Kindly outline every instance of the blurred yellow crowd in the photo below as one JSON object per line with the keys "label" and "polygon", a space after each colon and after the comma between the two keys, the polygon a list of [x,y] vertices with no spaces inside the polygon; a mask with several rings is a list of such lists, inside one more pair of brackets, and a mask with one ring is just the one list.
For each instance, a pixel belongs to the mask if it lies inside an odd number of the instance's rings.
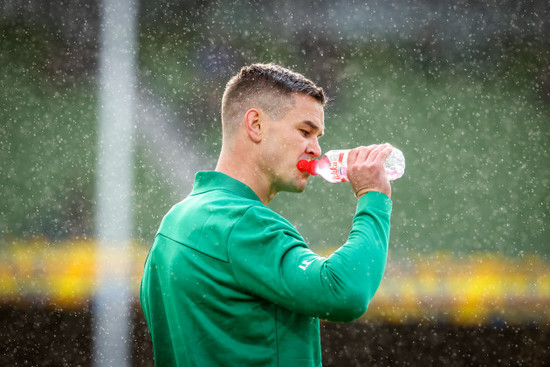
{"label": "blurred yellow crowd", "polygon": [[507,258],[495,253],[480,253],[461,259],[445,254],[433,254],[426,258],[421,258],[389,262],[384,281],[369,310],[367,317],[381,318],[391,322],[401,322],[424,320],[428,322],[447,322],[470,325],[505,322],[513,324],[550,321],[550,268],[548,263],[534,256],[513,259]]}
{"label": "blurred yellow crowd", "polygon": [[[466,258],[458,258],[449,254],[435,253],[424,257],[390,260],[381,286],[364,318],[368,320],[378,320],[395,323],[422,322],[447,322],[472,325],[503,322],[510,323],[550,322],[550,268],[548,263],[535,255],[512,259],[492,253],[470,255]],[[35,302],[52,307],[67,308],[78,308],[91,301],[97,287],[98,251],[95,241],[89,240],[76,240],[53,244],[41,239],[29,241],[16,240],[0,246],[0,303],[27,305]],[[147,255],[148,246],[132,244],[129,251],[123,255],[130,263],[129,282],[132,292],[137,296],[144,262]]]}

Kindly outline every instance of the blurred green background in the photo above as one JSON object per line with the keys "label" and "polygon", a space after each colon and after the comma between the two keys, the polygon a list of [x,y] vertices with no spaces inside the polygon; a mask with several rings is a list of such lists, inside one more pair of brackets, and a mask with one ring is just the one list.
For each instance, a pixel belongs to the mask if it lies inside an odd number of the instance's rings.
{"label": "blurred green background", "polygon": [[[225,83],[242,65],[254,62],[276,62],[302,72],[327,90],[331,100],[326,112],[326,136],[322,140],[323,151],[387,141],[402,149],[408,162],[405,176],[393,184],[394,213],[392,218],[391,257],[402,258],[442,251],[464,258],[476,252],[493,252],[515,257],[533,253],[547,260],[550,253],[549,214],[550,160],[550,45],[545,2],[489,4],[471,1],[461,3],[420,1],[399,4],[346,2],[291,2],[142,1],[140,7],[137,61],[139,107],[136,116],[134,219],[136,240],[148,246],[165,211],[188,193],[195,169],[213,169],[221,143],[219,104]],[[5,2],[0,27],[0,240],[41,236],[55,241],[93,236],[93,224],[98,114],[98,36],[100,4],[88,0],[63,5],[54,1],[31,5],[16,2]],[[331,248],[345,242],[356,202],[347,184],[331,185],[313,177],[304,195],[280,194],[270,206],[291,220],[316,250]],[[142,118],[146,110],[156,108],[152,129],[174,131],[171,141],[153,141]],[[167,159],[158,146],[177,144],[179,154]]]}
{"label": "blurred green background", "polygon": [[[474,365],[545,365],[550,355],[550,265],[550,5],[548,1],[409,0],[405,1],[207,0],[138,0],[136,60],[133,215],[133,244],[122,258],[129,264],[130,310],[118,319],[130,328],[124,344],[131,350],[126,361],[136,366],[153,365],[151,341],[136,297],[145,256],[164,213],[188,194],[196,171],[214,169],[221,145],[220,102],[225,84],[244,64],[273,61],[301,72],[326,89],[331,101],[325,111],[325,135],[320,142],[324,151],[388,141],[404,152],[407,164],[405,175],[392,184],[393,209],[389,259],[384,280],[366,315],[355,324],[321,324],[324,366]],[[101,15],[106,1],[92,0],[0,0],[0,350],[0,365],[91,365],[102,339],[93,336],[100,257],[96,227],[100,91]],[[293,222],[314,250],[326,256],[346,240],[356,203],[349,184],[329,184],[314,176],[303,194],[280,193],[269,206]]]}

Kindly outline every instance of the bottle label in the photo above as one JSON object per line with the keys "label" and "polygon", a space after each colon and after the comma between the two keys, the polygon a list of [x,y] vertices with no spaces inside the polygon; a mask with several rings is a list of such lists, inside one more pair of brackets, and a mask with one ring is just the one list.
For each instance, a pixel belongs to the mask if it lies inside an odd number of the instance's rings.
{"label": "bottle label", "polygon": [[348,182],[346,169],[347,159],[347,152],[340,152],[330,157],[331,165],[330,170],[332,177],[335,182]]}

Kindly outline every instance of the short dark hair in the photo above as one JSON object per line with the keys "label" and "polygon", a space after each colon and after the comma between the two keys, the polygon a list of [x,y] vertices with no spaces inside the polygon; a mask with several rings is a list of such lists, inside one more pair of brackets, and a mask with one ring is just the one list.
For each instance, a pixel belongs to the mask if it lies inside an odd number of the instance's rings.
{"label": "short dark hair", "polygon": [[281,117],[293,103],[292,93],[304,94],[312,97],[324,106],[326,102],[326,96],[323,89],[302,75],[284,67],[271,63],[266,64],[256,63],[242,68],[237,75],[230,79],[226,86],[222,101],[222,121],[226,130],[225,125],[235,118],[237,113],[247,104],[253,102],[257,104],[275,119]]}

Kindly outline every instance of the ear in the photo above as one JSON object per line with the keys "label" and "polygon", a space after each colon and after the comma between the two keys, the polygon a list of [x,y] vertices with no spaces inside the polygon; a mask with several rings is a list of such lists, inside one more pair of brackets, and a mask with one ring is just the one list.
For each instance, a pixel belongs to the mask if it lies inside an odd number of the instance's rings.
{"label": "ear", "polygon": [[261,114],[259,110],[255,109],[251,109],[246,112],[244,119],[244,122],[247,133],[249,137],[253,142],[258,143],[262,140],[262,125]]}

